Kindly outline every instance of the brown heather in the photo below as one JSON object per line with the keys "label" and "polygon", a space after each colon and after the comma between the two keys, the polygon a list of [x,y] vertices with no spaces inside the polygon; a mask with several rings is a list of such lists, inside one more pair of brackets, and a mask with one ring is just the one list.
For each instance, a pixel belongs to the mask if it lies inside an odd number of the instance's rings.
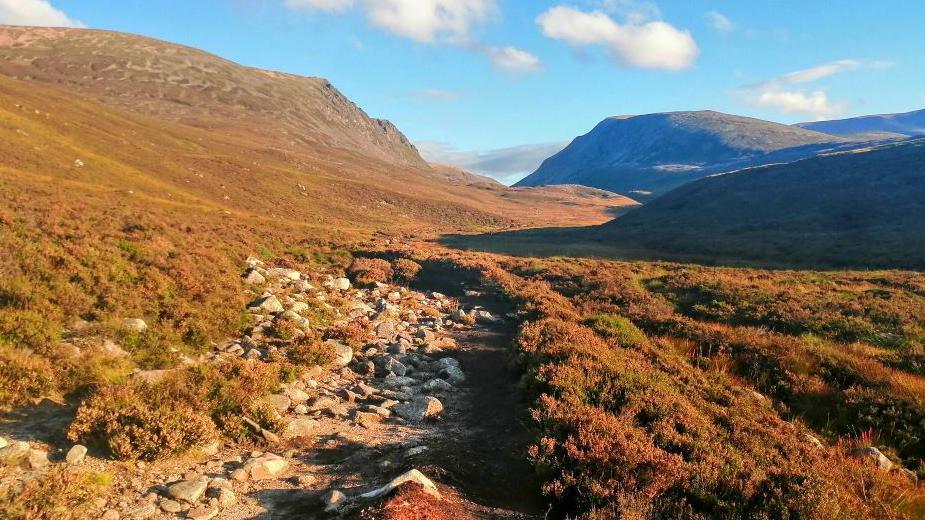
{"label": "brown heather", "polygon": [[[920,298],[913,288],[924,279],[911,273],[803,273],[711,269],[676,265],[556,259],[537,261],[461,253],[442,253],[440,259],[483,273],[486,283],[497,286],[517,304],[522,318],[518,357],[537,399],[533,412],[540,433],[530,455],[546,482],[543,490],[557,501],[560,513],[591,518],[919,518],[925,513],[925,491],[897,471],[886,473],[853,456],[854,449],[875,444],[910,469],[921,471],[917,432],[921,430],[923,386],[919,376],[889,368],[877,360],[884,355],[902,355],[904,346],[887,351],[881,346],[861,342],[857,330],[880,331],[872,314],[845,322],[871,284],[895,296],[878,307],[877,317],[892,313],[891,331],[918,331],[917,311],[906,307]],[[731,315],[751,313],[755,322],[741,326],[684,314],[696,301],[678,305],[675,294],[653,280],[686,279],[688,273],[721,294],[734,294],[743,284],[789,294],[789,334],[756,328],[758,317],[774,315],[735,299]],[[895,345],[915,346],[919,336],[906,333]],[[809,435],[830,441],[818,448]],[[874,436],[859,433],[870,427],[877,431]],[[752,388],[772,397],[773,401],[753,392]]]}

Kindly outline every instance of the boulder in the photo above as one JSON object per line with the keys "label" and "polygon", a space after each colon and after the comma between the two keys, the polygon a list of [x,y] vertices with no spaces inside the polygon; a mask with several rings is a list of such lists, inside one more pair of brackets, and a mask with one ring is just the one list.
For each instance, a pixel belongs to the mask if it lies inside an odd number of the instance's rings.
{"label": "boulder", "polygon": [[253,312],[279,313],[284,311],[284,308],[282,304],[276,296],[271,294],[269,295],[263,296],[255,300],[248,305],[248,309]]}
{"label": "boulder", "polygon": [[452,384],[457,385],[465,381],[465,376],[462,370],[457,366],[447,366],[440,370],[439,375],[446,380]]}
{"label": "boulder", "polygon": [[441,414],[444,408],[442,404],[437,398],[430,396],[417,396],[408,403],[404,403],[394,406],[393,410],[396,414],[412,424],[420,423],[427,419],[435,418]]}
{"label": "boulder", "polygon": [[856,453],[857,455],[867,460],[880,469],[886,471],[893,469],[894,465],[892,461],[888,458],[878,449],[874,447],[865,447],[867,448],[859,449]]}
{"label": "boulder", "polygon": [[246,476],[253,480],[263,480],[275,478],[287,469],[289,465],[288,461],[274,454],[269,453],[258,457],[251,458],[242,468]]}
{"label": "boulder", "polygon": [[292,401],[290,397],[286,395],[280,394],[272,394],[267,397],[267,403],[273,408],[280,413],[284,413],[291,407]]}
{"label": "boulder", "polygon": [[332,283],[332,288],[339,291],[348,291],[351,287],[351,283],[349,279],[343,277],[335,279]]}
{"label": "boulder", "polygon": [[173,499],[190,503],[195,503],[202,497],[205,492],[210,481],[208,477],[202,476],[193,479],[185,480],[167,486],[166,492],[169,497]]}
{"label": "boulder", "polygon": [[149,328],[145,321],[139,318],[125,318],[122,323],[122,328],[125,330],[138,333],[143,333]]}
{"label": "boulder", "polygon": [[288,440],[311,435],[317,426],[317,422],[313,419],[301,417],[291,420],[286,426],[283,432],[283,438]]}
{"label": "boulder", "polygon": [[50,464],[48,457],[48,453],[46,451],[35,449],[30,449],[26,459],[26,466],[30,469],[35,470],[46,467]]}
{"label": "boulder", "polygon": [[77,444],[72,447],[68,452],[65,459],[68,464],[76,465],[82,463],[87,453],[87,449],[84,445]]}
{"label": "boulder", "polygon": [[331,365],[336,368],[342,368],[348,366],[353,359],[353,349],[344,343],[334,340],[329,340],[324,342],[334,350],[335,358]]}
{"label": "boulder", "polygon": [[249,269],[243,278],[244,283],[250,285],[262,285],[266,283],[266,279],[261,273],[254,269]]}
{"label": "boulder", "polygon": [[28,456],[32,447],[26,442],[20,441],[16,441],[0,449],[0,465],[15,465]]}
{"label": "boulder", "polygon": [[177,514],[184,510],[184,506],[180,503],[176,501],[168,499],[164,499],[159,502],[159,506],[164,512]]}

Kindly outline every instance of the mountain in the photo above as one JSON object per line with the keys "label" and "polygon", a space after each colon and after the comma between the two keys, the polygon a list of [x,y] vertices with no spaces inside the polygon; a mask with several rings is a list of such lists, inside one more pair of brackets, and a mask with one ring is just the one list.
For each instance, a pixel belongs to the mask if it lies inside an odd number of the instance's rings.
{"label": "mountain", "polygon": [[8,76],[57,85],[99,100],[108,105],[197,127],[244,135],[256,140],[287,148],[318,144],[360,151],[364,155],[401,165],[426,166],[409,140],[389,121],[371,118],[326,80],[246,67],[199,50],[140,36],[96,30],[18,27],[0,26],[0,73]]}
{"label": "mountain", "polygon": [[615,249],[647,251],[646,255],[662,258],[717,261],[753,261],[795,266],[818,265],[832,266],[925,268],[925,138],[901,143],[815,157],[788,164],[765,166],[709,177],[679,188],[642,207],[591,232],[589,239]]}
{"label": "mountain", "polygon": [[908,137],[925,135],[925,109],[905,113],[874,115],[837,120],[803,123],[796,125],[802,128],[839,136],[853,136],[867,134],[877,134],[900,137]]}
{"label": "mountain", "polygon": [[535,186],[555,184],[582,184],[621,193],[643,200],[660,195],[672,189],[711,174],[765,164],[793,161],[823,152],[854,146],[853,140],[797,127],[710,111],[696,111],[607,118],[587,134],[577,138],[565,149],[543,162],[537,171],[520,181],[516,186]]}
{"label": "mountain", "polygon": [[[513,191],[484,178],[469,175],[470,182],[453,181],[423,161],[408,140],[390,123],[369,117],[325,80],[244,67],[201,51],[140,36],[94,30],[0,27],[0,90],[10,102],[38,111],[35,118],[13,109],[29,139],[19,134],[0,143],[0,150],[15,164],[21,191],[34,179],[48,180],[49,171],[72,176],[76,159],[86,164],[70,181],[76,189],[132,191],[149,198],[149,205],[175,204],[180,200],[199,208],[309,223],[316,227],[359,229],[411,229],[424,233],[450,229],[600,223],[611,217],[610,204],[621,206],[624,200],[572,199],[584,209],[572,221],[555,195],[534,197],[527,201],[504,197]],[[489,183],[495,188],[486,192],[479,183]]]}

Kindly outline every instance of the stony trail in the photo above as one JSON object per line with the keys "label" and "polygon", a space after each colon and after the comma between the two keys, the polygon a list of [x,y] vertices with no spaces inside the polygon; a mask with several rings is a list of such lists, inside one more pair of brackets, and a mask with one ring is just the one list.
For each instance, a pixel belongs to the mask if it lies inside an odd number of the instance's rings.
{"label": "stony trail", "polygon": [[[358,290],[346,279],[300,273],[291,269],[265,268],[253,260],[243,278],[252,286],[254,327],[247,335],[225,342],[196,362],[215,363],[238,356],[256,363],[286,353],[287,345],[267,334],[282,319],[312,326],[301,314],[311,306],[338,300],[348,319],[366,322],[372,337],[355,349],[333,340],[327,344],[339,354],[334,367],[314,368],[267,399],[288,426],[273,433],[254,425],[256,441],[242,444],[229,442],[203,447],[188,456],[155,462],[124,465],[91,452],[81,464],[104,472],[119,467],[123,476],[99,505],[100,519],[269,519],[350,517],[379,518],[376,507],[391,490],[390,480],[411,478],[445,517],[497,518],[534,518],[543,516],[545,507],[525,452],[531,440],[526,402],[519,388],[517,372],[508,369],[508,353],[515,330],[506,304],[480,288],[474,280],[441,271],[423,272],[415,289],[380,284]],[[49,443],[22,435],[24,421],[9,421],[0,431],[15,440],[43,445],[56,465],[70,447],[57,436],[44,434]],[[137,372],[134,377],[156,381],[163,372]]]}

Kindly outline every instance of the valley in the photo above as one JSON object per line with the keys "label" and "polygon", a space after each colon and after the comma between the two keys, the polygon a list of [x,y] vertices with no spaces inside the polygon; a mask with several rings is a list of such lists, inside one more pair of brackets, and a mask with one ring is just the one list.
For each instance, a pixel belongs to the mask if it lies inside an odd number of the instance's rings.
{"label": "valley", "polygon": [[608,118],[513,187],[450,165],[428,163],[396,125],[370,116],[326,80],[246,67],[194,48],[113,31],[0,26],[0,478],[0,519],[41,520],[357,518],[361,519],[554,518],[618,519],[683,518],[915,519],[925,517],[925,229],[925,148],[914,113],[792,126],[705,110]]}

